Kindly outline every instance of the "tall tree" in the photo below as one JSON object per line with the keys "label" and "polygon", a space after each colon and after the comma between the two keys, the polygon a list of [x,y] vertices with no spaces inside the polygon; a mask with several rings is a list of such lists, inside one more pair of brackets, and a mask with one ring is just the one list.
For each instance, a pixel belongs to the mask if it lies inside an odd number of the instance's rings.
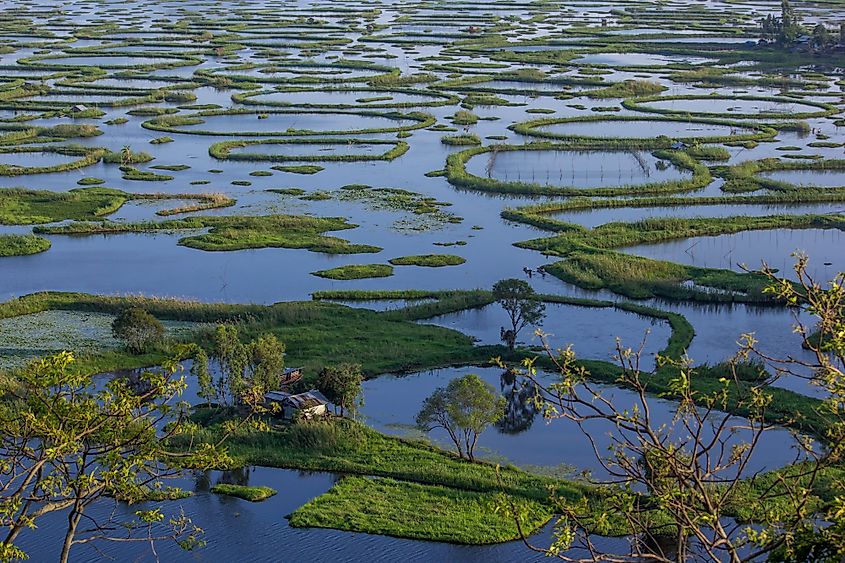
{"label": "tall tree", "polygon": [[209,351],[197,347],[192,354],[194,359],[192,373],[197,377],[200,389],[199,394],[208,401],[230,406],[241,405],[246,401],[252,405],[265,393],[278,387],[284,366],[285,346],[272,334],[263,335],[246,344],[242,343],[237,325],[223,324],[217,326],[210,338],[211,342]]}
{"label": "tall tree", "polygon": [[161,489],[164,480],[176,473],[170,468],[178,463],[206,469],[229,460],[215,445],[174,455],[166,447],[166,439],[182,430],[187,411],[174,402],[185,385],[176,362],[166,362],[163,371],[144,373],[144,391],[139,392],[122,379],[115,378],[102,387],[73,367],[74,357],[69,353],[63,353],[34,362],[3,389],[4,396],[0,404],[0,526],[6,530],[0,540],[0,562],[19,560],[27,556],[16,544],[22,533],[37,533],[39,519],[50,513],[65,512],[67,522],[59,557],[62,563],[67,562],[75,545],[103,540],[142,541],[170,538],[189,550],[201,544],[200,530],[182,514],[167,520],[160,509],[136,510],[136,520],[124,522],[96,520],[87,509],[96,502],[108,502],[107,496],[129,501],[144,500],[151,490]]}
{"label": "tall tree", "polygon": [[475,461],[475,449],[479,435],[489,426],[497,422],[504,414],[505,400],[496,393],[495,389],[476,375],[470,374],[453,380],[445,387],[438,388],[432,395],[425,400],[421,409],[416,418],[416,423],[421,430],[429,432],[437,428],[445,430],[456,447],[458,456]]}
{"label": "tall tree", "polygon": [[536,293],[526,281],[515,279],[508,279],[497,282],[493,287],[493,295],[497,301],[507,313],[512,326],[509,330],[501,329],[501,337],[510,350],[514,349],[519,332],[529,325],[536,325],[541,322],[545,315],[545,305],[540,301],[536,299]]}
{"label": "tall tree", "polygon": [[132,353],[139,354],[145,352],[154,345],[161,342],[165,332],[163,325],[153,316],[146,311],[138,307],[130,307],[119,313],[112,323],[112,332],[115,337],[125,342],[127,347]]}
{"label": "tall tree", "polygon": [[340,408],[341,416],[348,412],[354,413],[361,405],[361,393],[363,378],[360,364],[343,363],[336,366],[327,366],[322,369],[317,379],[317,389],[327,397],[335,406]]}
{"label": "tall tree", "polygon": [[788,0],[782,0],[781,5],[781,12],[780,41],[785,44],[793,43],[803,31],[801,24],[794,12]]}

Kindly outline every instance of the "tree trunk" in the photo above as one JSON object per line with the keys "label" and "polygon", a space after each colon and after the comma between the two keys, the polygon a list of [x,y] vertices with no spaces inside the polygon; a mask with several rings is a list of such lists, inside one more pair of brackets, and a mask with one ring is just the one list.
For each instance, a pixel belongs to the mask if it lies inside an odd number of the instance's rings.
{"label": "tree trunk", "polygon": [[68,562],[70,550],[72,546],[78,524],[82,516],[82,509],[80,501],[78,499],[68,516],[68,528],[64,540],[61,554],[59,559],[60,563],[66,563]]}

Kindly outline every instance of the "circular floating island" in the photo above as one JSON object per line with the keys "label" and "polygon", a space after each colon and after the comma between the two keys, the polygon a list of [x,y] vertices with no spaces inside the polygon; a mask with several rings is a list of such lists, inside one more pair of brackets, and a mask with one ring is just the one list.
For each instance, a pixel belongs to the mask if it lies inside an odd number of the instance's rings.
{"label": "circular floating island", "polygon": [[834,105],[816,101],[782,96],[776,97],[712,95],[678,95],[676,96],[656,96],[625,100],[622,105],[627,109],[634,111],[675,115],[679,114],[704,117],[722,117],[726,115],[739,119],[808,119],[829,116],[842,111]]}
{"label": "circular floating island", "polygon": [[636,140],[666,137],[687,143],[700,143],[740,142],[773,138],[777,134],[776,130],[765,125],[739,122],[717,119],[664,116],[651,117],[623,115],[624,116],[593,116],[538,119],[516,124],[510,127],[514,132],[524,135],[558,140],[589,139]]}

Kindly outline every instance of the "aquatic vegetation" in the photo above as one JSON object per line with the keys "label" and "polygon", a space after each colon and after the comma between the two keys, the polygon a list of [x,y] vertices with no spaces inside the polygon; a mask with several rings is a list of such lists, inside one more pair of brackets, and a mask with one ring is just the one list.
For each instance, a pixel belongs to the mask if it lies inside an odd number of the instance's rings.
{"label": "aquatic vegetation", "polygon": [[[489,510],[495,499],[495,494],[460,490],[440,486],[422,485],[385,478],[371,479],[359,477],[348,477],[343,479],[327,493],[309,502],[291,515],[291,525],[295,527],[327,527],[351,531],[427,540],[446,541],[453,543],[478,545],[514,540],[520,537],[513,519],[507,515]],[[551,519],[551,509],[536,501],[525,500],[522,508],[529,514],[522,531],[531,534]],[[362,512],[360,506],[369,506],[366,512]]]}
{"label": "aquatic vegetation", "polygon": [[305,195],[305,191],[297,188],[279,189],[271,189],[267,191],[285,195],[303,196],[300,198],[309,201],[319,201],[332,200],[362,203],[371,209],[396,212],[407,216],[393,222],[393,228],[400,231],[424,231],[441,228],[446,225],[462,222],[462,218],[446,210],[451,204],[416,192],[395,188],[375,188],[367,185],[351,184],[330,192],[315,192]]}
{"label": "aquatic vegetation", "polygon": [[[609,148],[640,148],[647,145],[656,148],[665,148],[672,145],[666,141],[670,137],[675,140],[691,144],[761,141],[774,138],[778,131],[770,125],[740,122],[719,118],[710,118],[683,116],[653,116],[623,115],[617,116],[591,115],[587,116],[556,118],[543,118],[515,124],[508,127],[518,134],[547,139],[576,141],[590,139],[601,141]],[[675,124],[686,127],[687,131],[677,136],[660,136],[653,138],[638,132],[635,125],[641,122]],[[547,130],[550,126],[581,123],[596,123],[596,133],[588,136]],[[630,136],[610,137],[601,134],[601,124],[631,123]],[[696,130],[696,126],[723,126],[729,129],[728,134],[716,135],[698,134]]]}
{"label": "aquatic vegetation", "polygon": [[[93,165],[103,159],[107,152],[103,149],[75,145],[59,146],[46,145],[42,146],[0,146],[0,176],[15,176],[35,174],[42,174],[69,171]],[[4,164],[2,160],[4,154],[28,154],[35,153],[51,154],[78,158],[57,164],[41,166],[23,166],[12,164]]]}
{"label": "aquatic vegetation", "polygon": [[478,122],[478,116],[471,112],[466,110],[458,110],[452,118],[452,123],[456,125],[472,125]]}
{"label": "aquatic vegetation", "polygon": [[298,174],[309,175],[315,174],[325,169],[321,166],[317,165],[276,165],[271,168],[278,171]]}
{"label": "aquatic vegetation", "polygon": [[391,266],[382,264],[357,264],[336,267],[326,270],[315,271],[312,274],[319,277],[336,280],[350,280],[389,277],[393,275],[393,269]]}
{"label": "aquatic vegetation", "polygon": [[481,140],[476,134],[471,134],[467,135],[463,135],[445,136],[440,139],[442,144],[454,146],[474,146],[482,144]]}
{"label": "aquatic vegetation", "polygon": [[[700,268],[628,255],[615,250],[621,247],[655,243],[668,240],[735,233],[753,230],[776,229],[832,229],[845,230],[845,217],[838,215],[780,215],[759,217],[733,217],[686,219],[677,218],[650,219],[629,223],[610,223],[591,229],[569,224],[560,226],[558,236],[517,243],[519,247],[527,248],[566,259],[546,267],[548,272],[568,282],[590,289],[606,288],[625,296],[638,299],[658,296],[666,298],[711,301],[777,303],[774,299],[763,291],[768,284],[767,278],[757,273],[736,273],[731,271]],[[712,288],[723,291],[708,291],[683,285],[689,280],[699,286]]]}
{"label": "aquatic vegetation", "polygon": [[266,486],[252,486],[222,483],[211,487],[210,492],[240,498],[252,502],[259,502],[277,494],[276,490]]}
{"label": "aquatic vegetation", "polygon": [[733,166],[718,169],[716,173],[725,178],[724,191],[733,193],[752,192],[764,189],[785,192],[800,190],[801,193],[809,193],[806,187],[801,187],[782,181],[772,179],[761,175],[766,172],[787,171],[811,171],[826,172],[845,171],[845,160],[839,159],[815,159],[811,162],[798,162],[769,158],[755,161],[745,161]]}
{"label": "aquatic vegetation", "polygon": [[[501,144],[473,148],[451,154],[447,157],[446,176],[449,182],[456,187],[496,193],[566,196],[590,195],[595,196],[648,195],[691,191],[708,185],[712,180],[709,169],[682,151],[668,150],[672,143],[668,138],[646,139],[633,143],[613,139],[562,143],[536,142],[520,145],[507,145]],[[467,172],[466,165],[471,158],[488,153],[488,169],[499,153],[514,151],[569,151],[573,153],[595,151],[628,151],[632,149],[653,150],[654,156],[668,161],[676,167],[690,171],[692,175],[687,179],[623,186],[584,188],[573,186],[558,186],[519,181],[500,180],[490,177],[484,178]]]}
{"label": "aquatic vegetation", "polygon": [[82,221],[94,221],[118,211],[127,201],[154,200],[199,200],[194,204],[187,204],[174,209],[157,211],[157,215],[164,215],[232,206],[235,200],[221,194],[134,194],[115,189],[99,187],[95,188],[78,188],[65,192],[54,192],[43,190],[29,190],[18,188],[0,188],[0,224],[9,225],[21,225],[42,224],[69,220]]}
{"label": "aquatic vegetation", "polygon": [[[248,118],[275,115],[301,115],[303,110],[286,110],[280,109],[256,111],[239,108],[235,109],[205,110],[196,112],[190,115],[163,115],[142,123],[145,129],[161,132],[208,136],[282,137],[287,136],[316,136],[357,135],[381,133],[395,133],[429,127],[435,123],[435,118],[431,115],[419,112],[382,112],[358,110],[308,110],[311,114],[360,116],[366,118],[379,118],[398,122],[394,127],[381,127],[350,129],[324,130],[317,131],[303,128],[289,128],[281,131],[251,130],[222,131],[201,128],[211,118],[235,116],[244,119],[244,127],[248,127],[245,122]],[[408,121],[412,124],[402,124]]]}
{"label": "aquatic vegetation", "polygon": [[[758,41],[774,35],[758,22],[764,6],[743,0],[711,4],[626,2],[555,5],[541,2],[304,4],[287,9],[146,2],[142,12],[82,0],[69,11],[33,5],[7,7],[0,34],[0,174],[9,180],[0,195],[0,256],[47,253],[4,260],[2,293],[23,296],[0,304],[0,384],[28,358],[66,348],[78,353],[80,374],[162,364],[173,353],[184,359],[208,346],[211,324],[234,323],[246,340],[270,333],[286,344],[286,364],[305,368],[300,390],[310,388],[320,370],[341,360],[361,363],[366,377],[448,366],[488,365],[494,356],[512,364],[539,351],[480,345],[467,335],[419,321],[486,308],[496,301],[490,291],[469,289],[524,275],[530,285],[565,294],[535,296],[555,311],[591,308],[595,319],[637,314],[669,336],[659,352],[670,360],[643,374],[651,392],[667,402],[680,399],[677,361],[705,350],[708,361],[686,383],[695,394],[725,397],[720,409],[743,417],[750,413],[741,396],[764,377],[753,364],[743,365],[735,381],[724,362],[734,342],[713,343],[714,319],[740,319],[764,337],[786,316],[782,302],[763,292],[767,280],[735,262],[744,250],[711,260],[704,246],[771,239],[775,248],[799,239],[825,248],[845,230],[841,116],[843,79],[837,75],[833,2],[802,3],[800,18],[829,25],[793,43]],[[272,516],[272,527],[291,524],[466,544],[467,558],[525,559],[517,543],[474,550],[470,546],[519,539],[506,505],[521,510],[524,532],[536,532],[561,509],[549,498],[550,490],[586,515],[602,513],[605,490],[504,466],[467,464],[426,444],[386,436],[346,419],[290,425],[262,417],[232,434],[233,465],[262,465],[344,474],[328,493]],[[135,305],[176,328],[161,350],[131,356],[110,336],[107,319]],[[772,388],[764,418],[826,442],[827,414],[797,383],[795,390]],[[785,473],[774,472],[740,484],[727,514],[758,525],[780,507],[755,501]],[[214,443],[234,428],[230,411],[200,407],[187,434],[172,443]],[[601,388],[625,386],[619,366],[588,357],[575,364]],[[839,475],[825,475],[806,502],[820,522],[841,487]],[[211,496],[199,488],[195,499],[236,508],[264,528],[267,509]],[[394,541],[395,560],[444,551],[426,544]],[[253,545],[258,559],[284,554],[288,533]],[[587,531],[611,536],[631,533],[612,515]],[[360,557],[379,539],[346,534],[350,557]],[[222,512],[210,541],[225,559],[227,512]],[[89,288],[108,294],[26,293],[45,287]],[[221,485],[217,492],[261,496],[261,488]],[[143,559],[128,543],[114,545],[117,559]],[[33,560],[55,560],[47,540],[31,553]],[[300,498],[279,485],[273,507]],[[822,258],[826,274],[839,265],[833,250]],[[177,242],[188,249],[244,252],[223,256],[175,248]],[[299,249],[341,256],[312,256],[272,248]],[[702,244],[685,259],[683,240]],[[190,295],[184,300],[121,294]],[[663,525],[667,515],[647,513],[647,521]],[[148,500],[176,498],[163,490]],[[164,193],[133,193],[155,185]],[[363,226],[346,241],[341,231]],[[299,534],[315,557],[309,534]],[[541,357],[540,371],[556,367]],[[92,250],[109,262],[91,261]]]}
{"label": "aquatic vegetation", "polygon": [[627,98],[648,96],[652,96],[667,90],[667,87],[657,83],[643,80],[626,80],[608,87],[594,90],[588,92],[589,97],[598,99],[609,98]]}
{"label": "aquatic vegetation", "polygon": [[59,226],[36,227],[35,232],[56,235],[82,235],[192,231],[208,229],[208,233],[185,236],[178,241],[180,245],[204,251],[230,251],[261,248],[282,248],[301,249],[330,254],[347,254],[380,252],[380,248],[369,245],[352,244],[340,238],[325,236],[324,232],[351,229],[357,227],[342,218],[325,218],[284,215],[263,216],[204,216],[156,222],[132,223],[102,222],[96,223],[78,221]]}
{"label": "aquatic vegetation", "polygon": [[[676,96],[658,96],[642,97],[624,100],[622,104],[625,108],[634,111],[650,113],[677,114],[687,114],[693,116],[703,116],[724,115],[724,112],[715,109],[699,111],[684,109],[669,109],[648,105],[657,102],[710,101],[721,100],[741,102],[740,101],[781,104],[787,107],[781,110],[771,110],[764,108],[757,112],[730,111],[730,115],[734,118],[742,118],[761,119],[770,118],[796,120],[823,117],[837,114],[841,111],[837,106],[823,102],[805,99],[796,99],[787,97],[767,96],[758,97],[752,96],[733,96],[715,95],[707,96],[685,95]],[[792,106],[806,106],[806,109],[792,109]]]}
{"label": "aquatic vegetation", "polygon": [[459,256],[443,254],[427,254],[429,255],[407,256],[390,259],[389,263],[395,266],[406,266],[410,265],[428,267],[439,267],[460,265],[466,262],[464,258]]}
{"label": "aquatic vegetation", "polygon": [[0,234],[0,257],[24,256],[29,255],[36,254],[47,251],[51,246],[50,240],[32,235],[22,235]]}
{"label": "aquatic vegetation", "polygon": [[[212,144],[209,148],[209,154],[213,157],[220,160],[268,162],[286,162],[290,161],[309,162],[341,161],[346,162],[384,160],[390,161],[406,153],[409,149],[408,143],[404,141],[324,138],[312,139],[276,139],[242,140],[225,141]],[[385,145],[391,147],[382,154],[372,154],[364,153],[358,154],[332,153],[318,154],[299,154],[240,152],[233,152],[233,150],[247,147],[270,146],[289,145],[295,146],[304,145],[315,145],[315,150],[334,145],[341,147],[360,146],[364,147]]]}
{"label": "aquatic vegetation", "polygon": [[[86,311],[46,310],[39,312],[0,319],[0,371],[20,367],[37,358],[63,351],[71,351],[81,356],[117,351],[123,348],[123,344],[113,337],[112,324],[115,318],[115,314]],[[167,337],[173,339],[189,338],[193,331],[198,325],[191,322],[164,320]]]}
{"label": "aquatic vegetation", "polygon": [[55,222],[69,219],[80,220],[91,220],[108,215],[119,209],[132,196],[124,192],[107,188],[78,188],[65,193],[11,188],[0,189],[0,224],[9,225],[23,225]]}

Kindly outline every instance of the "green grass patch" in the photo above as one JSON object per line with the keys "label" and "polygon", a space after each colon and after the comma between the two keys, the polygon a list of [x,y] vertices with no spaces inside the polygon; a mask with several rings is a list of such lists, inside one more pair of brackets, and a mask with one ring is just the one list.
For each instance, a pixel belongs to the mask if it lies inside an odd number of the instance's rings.
{"label": "green grass patch", "polygon": [[251,486],[232,484],[218,484],[210,488],[211,493],[237,497],[252,502],[258,502],[274,496],[278,492],[274,489],[266,486]]}
{"label": "green grass patch", "polygon": [[[701,268],[629,255],[613,250],[622,247],[658,243],[663,241],[728,234],[754,230],[789,229],[832,229],[845,230],[845,217],[838,215],[777,215],[757,217],[740,216],[716,218],[658,218],[626,223],[609,223],[591,229],[550,219],[544,226],[552,226],[559,232],[557,236],[518,243],[519,247],[540,251],[548,255],[562,257],[563,261],[547,266],[547,271],[567,282],[589,289],[608,289],[631,298],[648,298],[658,296],[671,299],[686,299],[712,301],[773,303],[772,298],[762,292],[770,282],[763,274]],[[683,284],[690,281],[701,287],[689,287]]]}
{"label": "green grass patch", "polygon": [[667,90],[667,87],[654,82],[643,80],[624,80],[624,81],[616,83],[609,87],[592,90],[587,93],[588,97],[597,99],[618,98],[629,98],[655,95]]}
{"label": "green grass patch", "polygon": [[[485,492],[465,491],[441,486],[423,485],[382,478],[347,477],[343,479],[328,492],[296,510],[289,519],[292,527],[318,527],[423,540],[442,541],[461,544],[480,545],[514,540],[520,537],[513,518],[506,514],[492,510],[497,501],[497,495]],[[527,515],[527,521],[523,523],[525,533],[532,533],[551,519],[552,513],[548,506],[532,500],[524,500],[521,504]]]}
{"label": "green grass patch", "polygon": [[36,254],[47,251],[51,246],[50,240],[44,238],[32,235],[22,235],[0,234],[0,257],[24,256]]}
{"label": "green grass patch", "polygon": [[393,269],[390,265],[378,264],[362,264],[360,265],[346,265],[324,270],[312,272],[312,275],[324,278],[336,280],[351,280],[389,277],[393,275]]}
{"label": "green grass patch", "polygon": [[439,267],[460,265],[466,262],[464,258],[456,255],[440,254],[430,254],[426,255],[407,256],[390,259],[389,263],[395,266],[408,266]]}
{"label": "green grass patch", "polygon": [[313,165],[278,165],[271,167],[274,170],[283,172],[307,175],[312,175],[324,170],[323,166]]}
{"label": "green grass patch", "polygon": [[445,136],[441,138],[441,143],[445,145],[454,146],[477,146],[482,144],[482,142],[478,135],[472,134],[463,135]]}

